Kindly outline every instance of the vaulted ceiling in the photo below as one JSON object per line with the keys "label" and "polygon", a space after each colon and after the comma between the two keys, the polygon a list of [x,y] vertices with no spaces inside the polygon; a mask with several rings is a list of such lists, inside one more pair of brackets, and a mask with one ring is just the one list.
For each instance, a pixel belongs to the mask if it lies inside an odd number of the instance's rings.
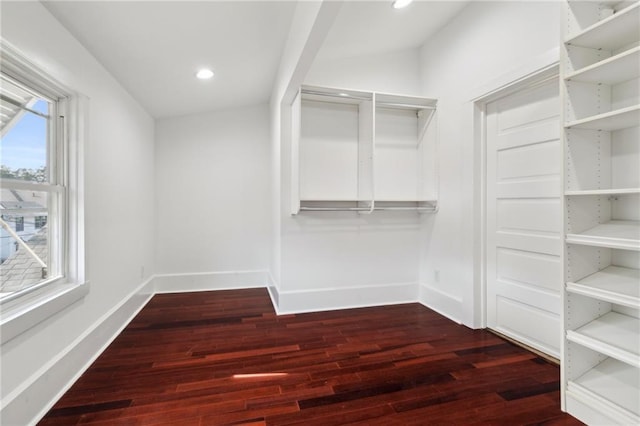
{"label": "vaulted ceiling", "polygon": [[[45,1],[45,6],[112,74],[142,105],[155,118],[176,116],[266,102],[270,95],[296,6],[296,1],[237,1]],[[390,1],[345,1],[319,55],[323,59],[374,54],[420,46],[432,34],[445,24],[469,2],[458,1],[417,1],[401,11],[393,9]],[[196,70],[207,66],[215,72],[214,79],[203,81],[195,79]]]}

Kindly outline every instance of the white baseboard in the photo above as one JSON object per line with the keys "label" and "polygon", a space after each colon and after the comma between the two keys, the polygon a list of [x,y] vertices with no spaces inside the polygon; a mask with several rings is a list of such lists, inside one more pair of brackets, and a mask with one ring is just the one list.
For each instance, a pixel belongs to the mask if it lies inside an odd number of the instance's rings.
{"label": "white baseboard", "polygon": [[172,274],[157,274],[154,279],[155,289],[155,293],[175,293],[205,291],[266,287],[268,282],[269,271],[264,270],[252,270],[248,271],[231,271],[215,272]]}
{"label": "white baseboard", "polygon": [[279,294],[278,289],[279,285],[278,284],[273,276],[270,271],[267,274],[267,289],[273,305],[275,311],[279,313]]}
{"label": "white baseboard", "polygon": [[121,332],[146,304],[153,295],[153,276],[143,283],[121,302],[109,311],[93,324],[58,355],[36,371],[19,387],[2,399],[2,409],[0,413],[0,424],[9,426],[20,425],[35,425],[73,384],[92,363]]}
{"label": "white baseboard", "polygon": [[279,290],[274,286],[268,286],[276,310],[279,315],[286,314],[335,310],[416,302],[418,283],[400,283],[394,284],[322,289],[314,290],[288,292]]}
{"label": "white baseboard", "polygon": [[461,319],[463,316],[463,302],[461,298],[448,294],[440,290],[423,283],[419,287],[419,302],[430,309],[461,325],[462,323]]}

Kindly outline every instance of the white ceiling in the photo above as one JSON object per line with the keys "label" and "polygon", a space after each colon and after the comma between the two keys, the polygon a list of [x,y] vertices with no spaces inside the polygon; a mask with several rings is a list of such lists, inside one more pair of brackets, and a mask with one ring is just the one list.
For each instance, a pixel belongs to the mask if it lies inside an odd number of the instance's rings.
{"label": "white ceiling", "polygon": [[[45,6],[115,77],[143,106],[155,118],[184,115],[223,108],[255,104],[265,101],[269,98],[295,7],[295,2],[281,1],[46,1]],[[215,73],[214,79],[205,81],[197,80],[194,75],[199,67],[210,67]]]}
{"label": "white ceiling", "polygon": [[469,4],[471,0],[416,0],[404,9],[395,9],[391,7],[391,0],[363,1],[347,1],[343,5],[337,18],[318,55],[318,59],[323,60],[338,59],[355,56],[388,53],[388,52],[419,47],[431,36],[450,21],[453,17]]}
{"label": "white ceiling", "polygon": [[[184,115],[217,109],[256,104],[268,101],[297,2],[268,0],[246,1],[44,1],[45,6],[119,81],[155,118]],[[468,1],[416,1],[405,9],[396,10],[391,7],[391,0],[363,1],[346,0],[319,54],[321,60],[381,53],[420,46],[431,35],[444,25],[466,5]],[[193,76],[199,67],[210,67],[216,74],[212,80],[200,81]]]}

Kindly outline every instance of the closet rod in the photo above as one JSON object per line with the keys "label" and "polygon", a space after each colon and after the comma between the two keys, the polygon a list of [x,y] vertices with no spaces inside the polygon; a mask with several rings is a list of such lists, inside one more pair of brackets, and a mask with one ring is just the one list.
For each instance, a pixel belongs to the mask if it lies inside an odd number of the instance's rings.
{"label": "closet rod", "polygon": [[316,95],[330,97],[361,100],[366,100],[371,101],[373,98],[355,96],[347,93],[330,93],[310,90],[306,89],[302,89],[301,92],[303,94]]}
{"label": "closet rod", "polygon": [[[337,207],[300,207],[300,211],[344,211],[369,212],[372,210],[369,208],[359,208]],[[379,211],[385,210],[388,211],[409,211],[432,212],[436,212],[438,207],[375,207],[374,210]]]}
{"label": "closet rod", "polygon": [[397,210],[416,211],[434,211],[438,209],[435,207],[375,207],[374,211],[375,210]]}
{"label": "closet rod", "polygon": [[342,207],[300,207],[301,212],[302,211],[363,211],[370,212],[371,208],[360,208],[352,207],[354,208]]}

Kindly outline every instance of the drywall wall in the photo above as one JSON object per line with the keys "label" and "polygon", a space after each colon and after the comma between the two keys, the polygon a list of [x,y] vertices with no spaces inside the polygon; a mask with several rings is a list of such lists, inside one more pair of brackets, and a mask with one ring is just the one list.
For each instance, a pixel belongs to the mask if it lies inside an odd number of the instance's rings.
{"label": "drywall wall", "polygon": [[[61,83],[89,98],[88,137],[85,141],[85,185],[86,277],[90,284],[90,291],[84,299],[2,345],[1,376],[2,424],[29,424],[66,385],[67,381],[99,350],[99,346],[87,347],[81,357],[75,360],[74,368],[53,376],[46,376],[45,367],[55,370],[55,363],[72,345],[133,292],[154,272],[154,121],[83,47],[61,26],[39,2],[2,2],[1,36]],[[102,344],[116,330],[105,329]],[[19,408],[13,403],[20,399]],[[39,381],[44,374],[48,380]]]}
{"label": "drywall wall", "polygon": [[[307,212],[294,216],[290,215],[291,183],[291,150],[290,139],[282,138],[281,223],[281,275],[279,291],[280,310],[284,312],[331,309],[409,301],[415,300],[417,293],[419,254],[419,231],[422,218],[416,212],[377,212],[371,215],[348,212]],[[386,92],[417,93],[419,89],[418,50],[412,50],[377,56],[342,59],[338,65],[332,62],[314,62],[303,83],[325,86],[357,88]],[[388,76],[396,71],[407,77],[398,81]],[[289,127],[292,122],[283,120]],[[392,58],[396,62],[388,64]]]}
{"label": "drywall wall", "polygon": [[270,101],[270,113],[271,135],[270,147],[271,157],[271,218],[270,235],[271,243],[269,275],[269,284],[274,301],[278,305],[277,291],[280,285],[282,260],[281,255],[281,212],[284,205],[288,205],[282,195],[282,176],[289,175],[290,163],[288,152],[282,150],[283,140],[290,139],[290,110],[291,102],[309,69],[341,6],[341,1],[317,1],[313,2],[298,2],[294,14],[284,50],[281,58]]}
{"label": "drywall wall", "polygon": [[358,90],[384,92],[400,94],[417,95],[420,89],[420,51],[416,48],[391,52],[383,54],[352,57],[329,60],[316,59],[305,78],[305,84]]}
{"label": "drywall wall", "polygon": [[560,12],[561,4],[557,2],[473,2],[421,48],[421,69],[422,93],[439,99],[439,128],[440,212],[428,219],[421,231],[421,302],[469,326],[481,326],[477,300],[481,277],[474,272],[474,248],[479,242],[474,239],[474,216],[480,212],[470,210],[474,203],[474,176],[474,152],[479,148],[473,143],[471,98],[482,94],[478,90],[503,75],[510,74],[535,57],[545,54],[559,45]]}
{"label": "drywall wall", "polygon": [[158,120],[156,126],[156,214],[157,256],[156,273],[161,274],[222,273],[229,272],[267,270],[269,261],[269,225],[270,221],[269,170],[269,112],[267,104],[256,106]]}

